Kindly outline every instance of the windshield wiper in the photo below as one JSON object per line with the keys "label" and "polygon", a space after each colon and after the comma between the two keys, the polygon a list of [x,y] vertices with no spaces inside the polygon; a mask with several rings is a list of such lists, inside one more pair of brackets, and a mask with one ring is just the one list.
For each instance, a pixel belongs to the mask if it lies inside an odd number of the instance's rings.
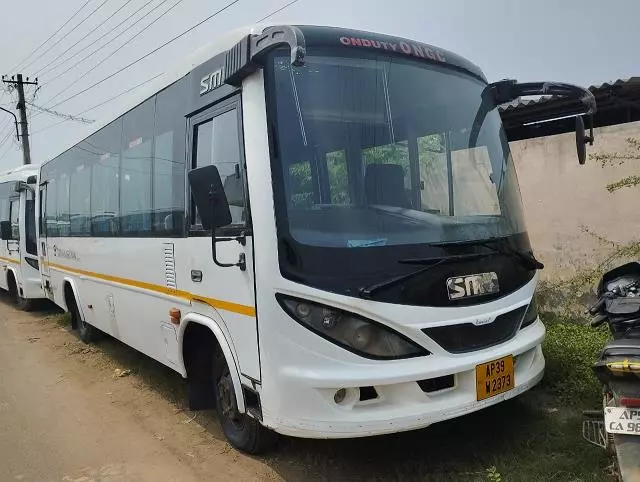
{"label": "windshield wiper", "polygon": [[486,257],[488,253],[471,253],[469,254],[422,258],[412,258],[402,259],[397,262],[404,264],[413,264],[417,265],[426,264],[428,265],[419,269],[366,287],[362,287],[357,290],[361,298],[369,299],[379,291],[395,286],[432,269],[442,264],[463,259]]}
{"label": "windshield wiper", "polygon": [[517,259],[526,268],[530,270],[540,270],[544,268],[544,264],[537,260],[531,251],[527,252],[523,252],[513,248],[503,237],[497,237],[481,240],[471,240],[446,242],[428,243],[432,246],[440,247],[459,246],[467,246],[472,245],[485,247],[497,253],[505,255]]}

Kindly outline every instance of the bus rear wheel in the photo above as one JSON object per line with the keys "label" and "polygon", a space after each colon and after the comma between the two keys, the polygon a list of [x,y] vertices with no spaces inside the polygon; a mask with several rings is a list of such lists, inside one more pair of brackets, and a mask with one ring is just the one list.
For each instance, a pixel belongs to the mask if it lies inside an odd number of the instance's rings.
{"label": "bus rear wheel", "polygon": [[226,360],[220,350],[216,350],[214,358],[215,390],[217,411],[223,432],[232,446],[244,452],[255,455],[265,453],[275,446],[277,439],[277,435],[262,425],[255,419],[244,413],[239,412],[232,378]]}

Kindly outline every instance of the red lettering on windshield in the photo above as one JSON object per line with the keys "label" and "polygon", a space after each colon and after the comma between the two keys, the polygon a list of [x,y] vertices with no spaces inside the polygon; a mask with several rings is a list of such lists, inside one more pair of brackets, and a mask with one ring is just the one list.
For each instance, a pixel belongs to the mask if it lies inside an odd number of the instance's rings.
{"label": "red lettering on windshield", "polygon": [[413,54],[418,57],[424,58],[425,56],[422,48],[418,45],[413,44]]}
{"label": "red lettering on windshield", "polygon": [[342,36],[338,39],[343,45],[348,46],[359,47],[396,52],[400,51],[403,53],[417,58],[435,60],[446,63],[446,59],[442,53],[436,49],[431,48],[420,44],[401,42],[398,44],[365,38],[351,37]]}

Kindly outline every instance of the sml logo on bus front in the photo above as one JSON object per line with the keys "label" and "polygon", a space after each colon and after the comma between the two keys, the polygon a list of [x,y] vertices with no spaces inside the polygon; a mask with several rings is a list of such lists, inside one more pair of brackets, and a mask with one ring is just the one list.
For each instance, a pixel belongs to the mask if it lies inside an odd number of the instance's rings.
{"label": "sml logo on bus front", "polygon": [[53,247],[53,253],[54,257],[58,257],[76,261],[79,261],[79,258],[76,252],[70,249],[64,249],[58,248],[55,244]]}

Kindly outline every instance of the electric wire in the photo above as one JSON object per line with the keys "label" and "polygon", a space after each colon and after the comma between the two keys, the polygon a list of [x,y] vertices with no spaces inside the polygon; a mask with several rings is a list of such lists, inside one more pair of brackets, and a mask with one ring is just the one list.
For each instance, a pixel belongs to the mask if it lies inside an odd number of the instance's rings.
{"label": "electric wire", "polygon": [[38,76],[48,67],[57,60],[59,59],[76,46],[81,42],[94,33],[101,27],[105,24],[119,12],[134,0],[126,0],[126,2],[118,8],[110,15],[94,28],[89,30],[85,35],[53,59],[39,70],[35,72],[34,76]]}
{"label": "electric wire", "polygon": [[101,7],[105,5],[108,0],[103,0],[95,9],[91,11],[89,15],[82,20],[64,35],[60,38],[54,42],[43,52],[38,56],[23,66],[22,69],[23,70],[30,66],[35,62],[41,58],[69,35],[98,11]]}
{"label": "electric wire", "polygon": [[[144,27],[132,36],[116,49],[91,68],[89,69],[69,83],[61,90],[48,100],[49,103],[53,101],[80,81],[101,66],[109,59],[162,18],[181,3],[185,0],[177,0],[175,3]],[[136,23],[142,20],[149,14],[169,0],[163,0],[160,4],[139,19]],[[45,107],[52,108],[60,104],[58,104],[47,106]],[[94,51],[89,55],[93,55]]]}
{"label": "electric wire", "polygon": [[[135,11],[128,16],[110,30],[106,32],[89,44],[84,47],[71,56],[46,70],[39,75],[46,75],[51,72],[70,61],[88,49],[96,44],[108,35],[113,32],[121,26],[131,20],[142,10],[155,1],[156,0],[149,0],[140,7]],[[111,39],[108,43],[103,46],[103,48],[112,41]],[[71,69],[67,69],[68,73]],[[74,68],[75,66],[78,64],[74,64]]]}
{"label": "electric wire", "polygon": [[86,5],[93,0],[87,0],[80,8],[59,27],[54,33],[35,48],[24,58],[14,67],[10,70],[12,71],[16,70],[38,50],[42,47],[48,42],[57,34],[74,18],[83,10]]}
{"label": "electric wire", "polygon": [[50,107],[56,107],[61,104],[65,103],[94,88],[124,71],[165,47],[177,40],[219,14],[223,12],[240,1],[241,0],[234,0],[201,21],[195,24],[180,34],[167,41],[135,60],[82,90],[63,100]]}

